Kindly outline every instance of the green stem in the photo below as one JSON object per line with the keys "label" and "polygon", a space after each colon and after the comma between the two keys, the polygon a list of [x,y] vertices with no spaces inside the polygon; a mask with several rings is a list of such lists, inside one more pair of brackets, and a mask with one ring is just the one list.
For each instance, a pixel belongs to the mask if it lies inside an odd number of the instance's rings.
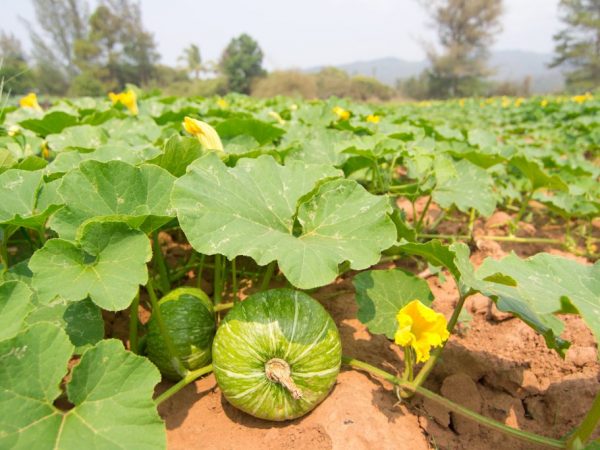
{"label": "green stem", "polygon": [[470,214],[468,227],[468,231],[469,239],[472,239],[473,235],[474,224],[475,220],[475,209],[471,207]]}
{"label": "green stem", "polygon": [[260,291],[263,291],[267,289],[274,273],[276,261],[272,261],[267,267],[261,284]]}
{"label": "green stem", "polygon": [[[446,344],[447,340],[439,347],[435,348],[432,352],[430,357],[419,371],[412,384],[416,387],[421,386],[425,381],[435,366]],[[457,322],[465,301],[468,295],[460,294],[459,300],[447,325],[447,330],[451,334]],[[460,287],[457,281],[457,286],[460,293]]]}
{"label": "green stem", "polygon": [[197,270],[197,287],[201,289],[201,286],[203,271],[205,260],[205,254],[201,254],[201,255]]}
{"label": "green stem", "polygon": [[155,268],[159,274],[159,289],[163,294],[167,294],[170,290],[170,284],[168,271],[160,245],[158,237],[158,232],[154,232],[152,235],[152,246],[153,250],[154,264]]}
{"label": "green stem", "polygon": [[177,355],[177,352],[162,316],[157,296],[153,285],[152,278],[149,278],[146,287],[150,300],[152,308],[152,314],[156,319],[169,356],[169,359],[175,370],[182,375],[186,373],[186,370],[183,366]]}
{"label": "green stem", "polygon": [[387,191],[394,193],[394,192],[403,191],[419,185],[419,181],[414,183],[409,183],[401,185],[394,185],[389,187]]}
{"label": "green stem", "polygon": [[513,227],[516,229],[523,216],[524,215],[530,200],[531,200],[534,194],[534,193],[533,189],[532,191],[528,192],[524,198],[522,202],[518,212],[513,221]]}
{"label": "green stem", "polygon": [[403,375],[403,380],[406,381],[412,382],[414,377],[413,368],[413,357],[411,349],[408,345],[404,349],[404,361],[405,369]]}
{"label": "green stem", "polygon": [[424,219],[427,213],[432,201],[432,196],[430,195],[423,210],[415,227],[415,230],[417,234],[418,234],[421,228]]}
{"label": "green stem", "polygon": [[0,262],[2,265],[0,275],[4,274],[8,269],[10,266],[9,267],[8,245],[8,239],[9,238],[4,235],[1,240],[0,243]]}
{"label": "green stem", "polygon": [[236,263],[236,258],[234,257],[231,262],[232,285],[232,294],[234,302],[234,303],[239,301],[238,292],[237,276]]}
{"label": "green stem", "polygon": [[[478,236],[479,239],[507,242],[524,243],[540,243],[557,244],[561,245],[565,243],[560,239],[546,238],[507,236],[484,235],[482,236]],[[432,239],[455,240],[461,239],[468,240],[472,238],[468,235],[430,234],[424,233],[417,236],[420,238]]]}
{"label": "green stem", "polygon": [[221,303],[222,293],[222,256],[216,253],[214,263],[214,273],[213,302],[215,305]]}
{"label": "green stem", "polygon": [[214,305],[213,309],[214,309],[215,312],[219,312],[225,310],[230,309],[236,304],[233,302],[229,302],[227,303],[221,303]]}
{"label": "green stem", "polygon": [[46,240],[45,229],[44,225],[43,225],[38,228],[38,233],[40,238],[41,246],[42,246],[45,244]]}
{"label": "green stem", "polygon": [[129,333],[129,341],[130,351],[136,354],[140,353],[139,352],[138,341],[138,324],[139,320],[138,318],[139,296],[139,290],[130,307]]}
{"label": "green stem", "polygon": [[596,428],[600,420],[600,391],[596,396],[589,411],[579,426],[570,437],[567,442],[567,449],[578,449],[583,447],[590,437]]}
{"label": "green stem", "polygon": [[483,425],[519,439],[532,443],[543,445],[554,448],[565,448],[565,442],[560,440],[549,438],[525,431],[516,429],[494,420],[479,414],[463,406],[449,400],[422,387],[414,386],[409,382],[403,380],[389,373],[362,361],[352,358],[343,356],[342,361],[343,363],[354,368],[360,369],[382,378],[404,389],[414,392],[439,404],[451,411],[475,421]]}
{"label": "green stem", "polygon": [[202,376],[212,372],[213,368],[212,364],[193,371],[189,371],[182,379],[155,399],[155,403],[157,406],[178,392],[186,386]]}

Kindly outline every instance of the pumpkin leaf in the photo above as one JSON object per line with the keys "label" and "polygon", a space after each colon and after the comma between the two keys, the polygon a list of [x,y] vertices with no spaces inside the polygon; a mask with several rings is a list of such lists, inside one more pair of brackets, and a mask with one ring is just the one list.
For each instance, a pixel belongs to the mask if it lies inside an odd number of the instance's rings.
{"label": "pumpkin leaf", "polygon": [[[338,275],[338,264],[349,261],[352,268],[359,269],[366,268],[378,261],[381,250],[394,244],[396,233],[395,227],[387,214],[390,210],[386,198],[371,195],[353,180],[325,180],[341,173],[329,166],[309,165],[294,160],[285,166],[278,165],[272,157],[265,155],[253,160],[243,158],[234,169],[226,167],[216,155],[209,154],[193,163],[187,173],[175,183],[172,199],[182,228],[194,248],[205,254],[223,254],[230,259],[239,255],[251,256],[261,266],[276,260],[289,282],[300,288],[312,288],[329,283]],[[296,211],[300,229],[295,230]]]}
{"label": "pumpkin leaf", "polygon": [[[53,405],[61,393],[59,385],[67,371],[67,364],[72,355],[73,347],[64,331],[51,323],[40,323],[33,326],[9,340],[0,342],[0,447],[16,449],[80,449],[82,441],[88,449],[118,449],[122,448],[159,449],[167,447],[165,430],[152,399],[153,389],[160,379],[158,371],[146,359],[127,352],[118,340],[105,340],[86,352],[79,363],[72,371],[72,377],[67,386],[68,399],[75,406],[68,411],[61,411]],[[34,384],[31,375],[36,374]]]}
{"label": "pumpkin leaf", "polygon": [[170,206],[170,194],[175,178],[162,168],[152,165],[144,165],[137,167],[116,160],[105,163],[95,161],[84,161],[79,167],[64,176],[58,190],[66,206],[55,214],[50,222],[50,226],[63,238],[74,239],[79,225],[92,218],[102,218],[126,223],[131,227],[149,233],[171,220],[175,215]]}
{"label": "pumpkin leaf", "polygon": [[362,272],[354,277],[353,284],[356,290],[356,300],[359,307],[357,316],[360,321],[367,326],[370,332],[374,334],[383,334],[392,340],[398,327],[396,316],[399,310],[407,304],[416,299],[429,306],[433,300],[433,296],[426,281],[399,269],[391,269],[389,270],[373,270]]}
{"label": "pumpkin leaf", "polygon": [[432,193],[433,200],[443,208],[447,208],[454,204],[460,210],[467,213],[472,207],[484,216],[489,216],[494,212],[496,205],[496,200],[492,190],[493,180],[487,171],[466,160],[462,160],[452,164],[453,168],[449,168],[444,165],[438,170],[436,166],[436,178],[438,178],[438,183]]}
{"label": "pumpkin leaf", "polygon": [[41,136],[45,136],[51,134],[59,133],[66,128],[77,124],[77,117],[62,111],[53,111],[46,114],[41,118],[33,118],[22,121],[18,123],[24,128],[32,131]]}
{"label": "pumpkin leaf", "polygon": [[544,253],[540,253],[527,259],[521,259],[513,253],[499,261],[487,258],[475,274],[481,281],[478,287],[481,292],[495,300],[498,309],[515,314],[544,337],[549,348],[555,349],[562,356],[570,344],[559,337],[565,325],[553,314],[560,313],[579,313],[594,335],[597,342],[600,342],[600,261],[593,265],[584,265],[572,260]]}
{"label": "pumpkin leaf", "polygon": [[46,139],[51,150],[59,152],[72,148],[87,150],[93,150],[107,142],[108,138],[106,131],[101,128],[90,125],[77,125],[64,129],[59,133],[47,135]]}
{"label": "pumpkin leaf", "polygon": [[43,173],[40,171],[31,171],[16,169],[10,169],[5,172],[0,174],[0,223],[29,228],[40,228],[46,221],[49,216],[60,207],[60,204],[50,204],[43,199],[43,190],[45,186],[43,179]]}
{"label": "pumpkin leaf", "polygon": [[25,283],[18,281],[7,281],[0,284],[0,341],[12,337],[19,332],[27,316],[32,308],[31,300],[33,296],[33,292]]}
{"label": "pumpkin leaf", "polygon": [[[29,262],[29,266],[33,273],[32,283],[38,294],[40,301],[47,304],[58,295],[71,302],[81,300],[89,296],[93,302],[102,308],[113,311],[124,309],[129,305],[138,291],[139,285],[145,284],[148,276],[146,265],[152,254],[149,241],[144,233],[132,229],[123,223],[103,222],[89,222],[82,227],[80,239],[75,242],[62,239],[49,239],[42,248],[34,253]],[[62,283],[57,282],[57,277],[70,281]]]}

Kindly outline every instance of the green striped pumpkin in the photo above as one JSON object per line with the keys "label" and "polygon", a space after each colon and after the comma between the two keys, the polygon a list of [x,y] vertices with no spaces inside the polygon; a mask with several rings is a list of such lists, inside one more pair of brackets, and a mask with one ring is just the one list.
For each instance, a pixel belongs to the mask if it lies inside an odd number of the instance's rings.
{"label": "green striped pumpkin", "polygon": [[331,317],[319,303],[304,293],[288,289],[276,289],[255,294],[235,306],[227,315],[218,328],[213,345],[213,367],[218,384],[227,400],[236,407],[258,418],[279,421],[297,418],[309,412],[326,397],[335,383],[341,364],[341,343],[338,330]]}
{"label": "green striped pumpkin", "polygon": [[[175,348],[178,358],[184,369],[193,370],[208,365],[211,361],[211,349],[216,327],[215,316],[212,303],[208,296],[200,289],[188,287],[181,287],[170,292],[159,301],[160,312]],[[159,369],[166,378],[176,381],[182,378],[183,374],[179,374],[170,358],[157,321],[154,314],[148,322],[148,331],[146,345],[146,353],[148,357]]]}

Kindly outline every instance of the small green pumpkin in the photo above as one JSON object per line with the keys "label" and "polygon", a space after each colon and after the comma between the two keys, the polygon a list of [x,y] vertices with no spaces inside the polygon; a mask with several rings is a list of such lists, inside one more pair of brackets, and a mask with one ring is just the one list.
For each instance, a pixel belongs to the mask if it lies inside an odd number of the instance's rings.
{"label": "small green pumpkin", "polygon": [[258,418],[279,421],[292,419],[302,416],[311,410],[327,396],[335,383],[341,364],[341,343],[338,330],[332,318],[319,303],[304,293],[288,289],[276,289],[255,294],[235,306],[227,315],[220,325],[213,344],[213,367],[218,384],[227,400],[236,407]]}
{"label": "small green pumpkin", "polygon": [[[208,365],[211,361],[211,349],[216,327],[215,316],[212,303],[206,294],[200,289],[188,287],[181,287],[170,292],[159,301],[160,312],[172,341],[179,360],[185,369],[192,370]],[[179,373],[170,359],[158,322],[153,314],[148,323],[148,331],[146,345],[146,352],[148,357],[159,369],[166,378],[177,381],[184,375]]]}

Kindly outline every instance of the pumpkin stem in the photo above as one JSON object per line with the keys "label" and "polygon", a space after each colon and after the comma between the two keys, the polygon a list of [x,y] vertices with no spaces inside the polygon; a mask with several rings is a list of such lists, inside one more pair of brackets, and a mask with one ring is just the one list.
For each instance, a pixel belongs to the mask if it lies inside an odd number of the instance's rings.
{"label": "pumpkin stem", "polygon": [[281,384],[290,392],[294,399],[298,400],[298,399],[302,398],[303,394],[301,390],[295,384],[291,377],[291,370],[289,365],[285,360],[277,358],[271,358],[265,365],[265,373],[267,378],[271,381]]}

